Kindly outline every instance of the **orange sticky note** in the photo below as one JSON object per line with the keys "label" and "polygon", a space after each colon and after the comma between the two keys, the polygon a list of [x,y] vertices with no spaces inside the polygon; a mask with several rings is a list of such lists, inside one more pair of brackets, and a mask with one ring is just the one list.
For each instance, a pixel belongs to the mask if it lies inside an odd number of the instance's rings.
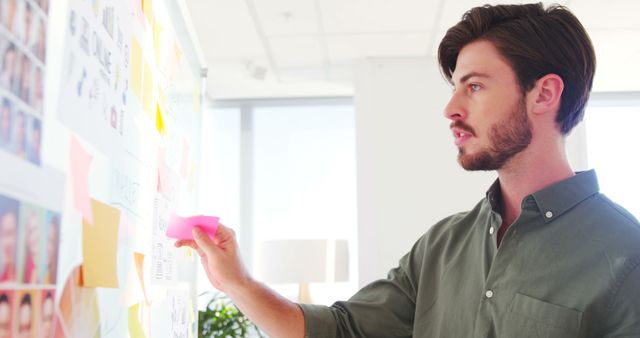
{"label": "orange sticky note", "polygon": [[83,286],[90,287],[101,287],[118,288],[117,258],[118,232],[120,217],[120,211],[108,205],[92,199],[91,206],[94,220],[93,224],[89,224],[85,219],[83,222],[83,261],[82,266]]}
{"label": "orange sticky note", "polygon": [[134,260],[139,281],[142,288],[143,293],[146,304],[150,304],[150,301],[147,294],[146,287],[144,279],[144,269],[143,271],[144,261],[145,255],[141,253],[135,252],[134,255]]}
{"label": "orange sticky note", "polygon": [[88,188],[88,180],[89,170],[93,157],[84,149],[75,136],[71,136],[69,153],[70,167],[70,172],[72,180],[74,199],[74,206],[82,214],[83,218],[91,224],[93,221],[93,217]]}
{"label": "orange sticky note", "polygon": [[131,45],[130,74],[131,89],[134,95],[136,95],[140,100],[142,97],[142,76],[143,72],[142,59],[142,50],[140,45],[137,39],[133,37]]}
{"label": "orange sticky note", "polygon": [[144,63],[143,78],[143,91],[142,96],[143,109],[147,114],[153,122],[155,116],[154,111],[154,83],[152,70],[147,61],[145,59]]}

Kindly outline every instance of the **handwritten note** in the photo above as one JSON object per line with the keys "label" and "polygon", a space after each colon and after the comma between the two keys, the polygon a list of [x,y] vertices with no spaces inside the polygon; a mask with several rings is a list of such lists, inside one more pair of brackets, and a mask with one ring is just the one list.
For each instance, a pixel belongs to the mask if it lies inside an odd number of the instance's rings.
{"label": "handwritten note", "polygon": [[82,268],[83,286],[90,287],[99,287],[118,288],[117,260],[118,232],[120,220],[120,211],[108,205],[92,199],[91,204],[93,215],[93,224],[89,224],[86,219],[83,222],[83,261]]}
{"label": "handwritten note", "polygon": [[192,230],[196,227],[200,228],[208,234],[211,239],[214,238],[217,231],[219,218],[212,216],[203,216],[181,217],[173,214],[170,219],[166,234],[168,237],[176,239],[193,239]]}
{"label": "handwritten note", "polygon": [[70,172],[72,177],[72,181],[74,197],[74,204],[76,209],[82,214],[83,218],[91,224],[93,223],[93,217],[88,188],[88,179],[89,171],[93,158],[82,146],[75,136],[71,136],[69,153],[70,165]]}

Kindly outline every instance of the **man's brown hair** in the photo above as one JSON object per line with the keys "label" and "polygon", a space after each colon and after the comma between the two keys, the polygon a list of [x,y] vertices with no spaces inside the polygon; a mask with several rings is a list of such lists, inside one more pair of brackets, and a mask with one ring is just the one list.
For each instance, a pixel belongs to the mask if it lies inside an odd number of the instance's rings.
{"label": "man's brown hair", "polygon": [[482,40],[491,42],[514,70],[523,94],[532,89],[536,80],[550,73],[559,75],[565,84],[561,99],[561,105],[556,118],[561,131],[565,135],[582,120],[592,86],[595,69],[595,53],[590,39],[581,23],[566,7],[553,5],[545,9],[541,2],[536,4],[484,6],[473,8],[464,14],[461,21],[449,29],[439,46],[438,55],[441,70],[449,82],[455,69],[458,55],[463,47],[472,42]]}

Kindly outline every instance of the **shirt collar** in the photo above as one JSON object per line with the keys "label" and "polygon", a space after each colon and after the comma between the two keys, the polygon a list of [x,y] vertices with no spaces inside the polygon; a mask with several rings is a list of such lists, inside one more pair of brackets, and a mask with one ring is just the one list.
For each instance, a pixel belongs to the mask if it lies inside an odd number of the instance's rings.
{"label": "shirt collar", "polygon": [[545,222],[549,222],[558,217],[584,200],[593,195],[599,192],[599,187],[596,174],[594,170],[579,172],[576,175],[554,184],[539,191],[531,195],[543,215]]}
{"label": "shirt collar", "polygon": [[[544,219],[547,223],[553,220],[587,198],[599,192],[599,187],[595,170],[588,170],[590,171],[577,172],[576,175],[554,184],[525,197],[522,202],[521,208],[533,207],[537,207],[542,214]],[[496,179],[486,193],[486,197],[494,211],[500,212],[501,208],[500,203],[500,192],[501,194],[499,179]]]}

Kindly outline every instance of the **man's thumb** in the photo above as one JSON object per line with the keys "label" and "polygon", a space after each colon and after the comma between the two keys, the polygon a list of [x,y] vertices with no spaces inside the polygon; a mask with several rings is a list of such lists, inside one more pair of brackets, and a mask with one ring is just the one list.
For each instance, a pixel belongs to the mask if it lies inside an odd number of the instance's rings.
{"label": "man's thumb", "polygon": [[213,242],[206,232],[197,227],[195,227],[192,231],[193,238],[197,245],[201,248],[206,252],[212,252],[215,248],[215,246]]}

